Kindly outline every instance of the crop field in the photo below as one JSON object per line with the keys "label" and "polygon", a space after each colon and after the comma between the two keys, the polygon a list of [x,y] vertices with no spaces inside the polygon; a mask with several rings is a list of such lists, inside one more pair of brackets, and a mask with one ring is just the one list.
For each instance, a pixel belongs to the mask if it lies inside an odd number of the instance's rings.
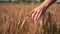
{"label": "crop field", "polygon": [[[39,3],[34,4],[24,3],[0,3],[0,34],[60,34],[60,4],[55,3],[55,4],[52,5],[47,9],[45,18],[42,24],[43,24],[41,28],[40,20],[38,21],[34,21],[30,18],[29,14],[31,11],[32,10],[36,7],[40,5]],[[48,12],[49,12],[49,13],[48,14]],[[46,17],[47,17],[47,18],[46,19]],[[45,21],[47,22],[44,22]]]}

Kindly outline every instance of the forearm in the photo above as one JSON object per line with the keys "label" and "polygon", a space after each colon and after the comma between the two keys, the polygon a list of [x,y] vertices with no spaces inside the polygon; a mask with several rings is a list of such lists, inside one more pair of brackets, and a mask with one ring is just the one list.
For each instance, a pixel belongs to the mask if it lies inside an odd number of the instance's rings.
{"label": "forearm", "polygon": [[41,4],[44,6],[48,8],[49,6],[53,4],[56,0],[46,0]]}

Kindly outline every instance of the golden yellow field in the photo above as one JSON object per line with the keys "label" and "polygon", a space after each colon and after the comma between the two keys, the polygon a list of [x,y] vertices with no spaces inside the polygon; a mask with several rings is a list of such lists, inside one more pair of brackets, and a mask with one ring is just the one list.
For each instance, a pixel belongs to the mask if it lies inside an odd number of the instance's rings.
{"label": "golden yellow field", "polygon": [[0,34],[43,34],[41,33],[46,34],[60,34],[60,4],[54,4],[47,9],[47,13],[49,10],[50,14],[49,18],[47,18],[47,22],[45,23],[43,23],[43,28],[40,27],[40,24],[38,20],[38,22],[34,22],[33,19],[32,21],[30,17],[26,17],[28,16],[30,11],[34,9],[36,7],[40,5],[39,3],[37,4],[38,3],[34,4],[22,3],[0,3]]}

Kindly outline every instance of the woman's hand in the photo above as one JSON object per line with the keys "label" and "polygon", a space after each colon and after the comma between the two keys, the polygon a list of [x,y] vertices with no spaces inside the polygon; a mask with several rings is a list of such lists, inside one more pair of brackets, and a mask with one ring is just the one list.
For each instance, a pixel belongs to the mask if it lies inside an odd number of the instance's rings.
{"label": "woman's hand", "polygon": [[47,8],[45,6],[41,5],[37,7],[31,11],[31,17],[33,20],[37,20],[44,16]]}

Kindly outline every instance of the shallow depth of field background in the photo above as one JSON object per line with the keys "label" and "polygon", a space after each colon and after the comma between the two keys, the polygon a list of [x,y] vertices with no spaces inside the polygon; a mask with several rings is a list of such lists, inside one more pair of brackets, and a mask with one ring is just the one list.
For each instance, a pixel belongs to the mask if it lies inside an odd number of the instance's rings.
{"label": "shallow depth of field background", "polygon": [[[60,3],[55,3],[49,7],[47,10],[47,13],[49,11],[51,13],[50,18],[48,18],[48,25],[46,25],[44,27],[47,27],[45,29],[43,28],[43,31],[41,32],[40,25],[39,22],[34,22],[33,20],[31,20],[31,18],[27,18],[27,20],[26,21],[24,21],[26,18],[28,16],[29,12],[31,12],[31,10],[33,10],[35,7],[39,6],[41,3],[35,3],[35,2],[33,2],[31,3],[29,2],[29,3],[27,3],[25,2],[23,3],[21,2],[21,3],[19,3],[17,2],[15,3],[15,2],[2,2],[0,3],[0,34],[41,34],[43,32],[43,34],[60,34]],[[22,27],[21,24],[24,23]],[[25,22],[25,23],[24,22]],[[51,24],[52,23],[52,24]]]}

